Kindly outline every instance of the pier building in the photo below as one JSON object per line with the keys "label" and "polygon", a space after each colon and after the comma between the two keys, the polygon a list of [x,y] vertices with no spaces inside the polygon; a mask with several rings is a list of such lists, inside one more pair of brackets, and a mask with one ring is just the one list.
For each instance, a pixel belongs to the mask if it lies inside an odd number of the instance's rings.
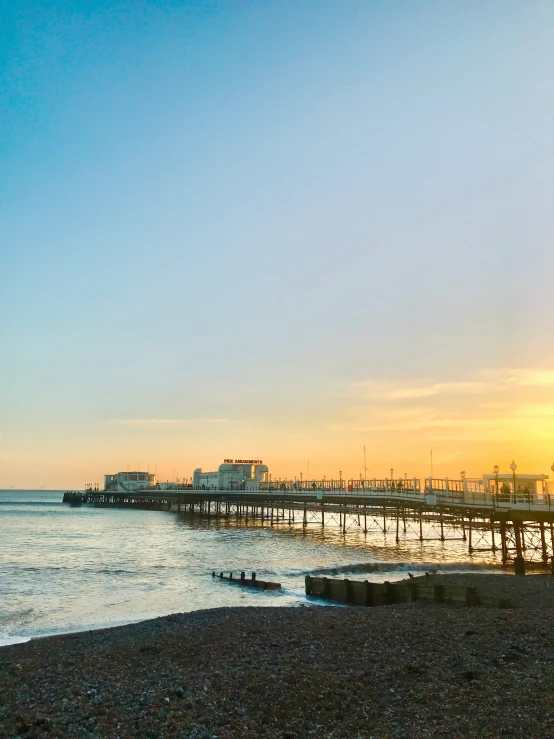
{"label": "pier building", "polygon": [[262,460],[237,460],[227,459],[219,466],[217,471],[205,472],[200,467],[193,472],[193,488],[197,490],[251,490],[258,489],[261,482],[268,482],[268,467],[262,464]]}
{"label": "pier building", "polygon": [[133,492],[147,489],[156,485],[156,475],[148,472],[131,471],[133,472],[119,472],[115,474],[108,474],[103,477],[105,481],[104,486],[105,491],[116,492]]}

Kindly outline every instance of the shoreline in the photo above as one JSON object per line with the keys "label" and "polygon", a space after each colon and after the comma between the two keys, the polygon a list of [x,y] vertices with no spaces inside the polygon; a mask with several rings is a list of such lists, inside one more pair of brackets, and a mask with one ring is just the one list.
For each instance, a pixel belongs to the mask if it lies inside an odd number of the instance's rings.
{"label": "shoreline", "polygon": [[[32,635],[10,636],[0,637],[0,653],[6,647],[42,639],[61,637],[119,628],[125,626],[130,626],[170,616],[187,614],[215,610],[211,608],[199,608],[191,610],[172,612],[147,618],[123,620],[118,623],[106,623],[63,631],[57,631]],[[513,570],[502,567],[495,568],[488,565],[483,565],[484,571],[480,571],[480,566],[476,564],[475,571],[470,572],[452,573],[442,568],[434,569],[435,563],[429,563],[428,567],[432,573],[431,577],[457,578],[448,581],[458,585],[457,579],[462,578],[500,577],[505,576],[509,578],[514,576]],[[307,596],[305,602],[300,602],[294,605],[258,605],[250,607],[268,608],[280,608],[325,607],[343,607],[347,605],[337,602],[314,598]],[[371,580],[372,572],[363,570],[356,574],[356,564],[344,571],[350,575],[354,574],[351,580],[366,579]],[[340,579],[343,573],[344,568],[326,568],[321,574],[331,577]],[[525,575],[530,578],[546,576],[550,576],[550,572],[536,567]],[[396,582],[405,578],[409,570],[391,571],[390,582]],[[240,608],[245,606],[216,606],[215,609],[222,608]],[[419,574],[415,578],[423,577],[425,575]],[[356,607],[349,603],[347,607]],[[478,584],[477,579],[473,584]],[[260,593],[260,598],[265,597]],[[554,587],[554,576],[552,579]]]}
{"label": "shoreline", "polygon": [[554,692],[554,578],[547,575],[501,578],[495,574],[431,575],[430,582],[474,585],[485,594],[511,598],[513,609],[470,608],[420,602],[370,608],[272,607],[217,608],[172,615],[111,628],[38,638],[22,644],[3,647],[0,653],[0,736],[120,739],[135,737],[197,739],[335,737],[488,737],[506,736],[530,739],[551,736]]}

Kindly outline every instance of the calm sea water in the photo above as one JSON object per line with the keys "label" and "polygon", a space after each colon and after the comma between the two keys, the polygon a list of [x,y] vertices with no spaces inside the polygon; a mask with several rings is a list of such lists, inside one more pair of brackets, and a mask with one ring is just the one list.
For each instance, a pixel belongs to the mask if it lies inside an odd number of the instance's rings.
{"label": "calm sea water", "polygon": [[[313,526],[304,531],[301,525],[249,525],[187,517],[168,512],[83,507],[74,508],[62,503],[63,492],[27,491],[0,491],[0,645],[36,636],[96,628],[132,622],[171,613],[224,606],[306,604],[304,581],[305,574],[325,574],[392,581],[424,569],[441,568],[460,572],[476,567],[498,571],[492,556],[470,560],[463,542],[421,544],[416,541],[395,542],[395,532],[364,534],[352,529],[344,538],[337,528]],[[284,591],[275,593],[250,591],[212,580],[211,570],[256,570],[260,579],[281,581]]]}

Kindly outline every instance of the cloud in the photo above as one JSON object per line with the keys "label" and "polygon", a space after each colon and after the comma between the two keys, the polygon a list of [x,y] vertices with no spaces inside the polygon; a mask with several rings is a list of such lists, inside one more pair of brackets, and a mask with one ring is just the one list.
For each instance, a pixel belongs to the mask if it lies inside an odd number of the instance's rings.
{"label": "cloud", "polygon": [[399,388],[394,388],[390,391],[389,396],[391,400],[430,397],[438,395],[483,392],[486,386],[485,383],[475,382],[446,382],[420,386]]}
{"label": "cloud", "polygon": [[195,426],[215,424],[237,423],[229,419],[221,418],[180,419],[178,418],[130,418],[128,419],[114,419],[115,423],[126,425],[145,426],[181,425],[184,426]]}
{"label": "cloud", "polygon": [[516,388],[549,388],[554,387],[554,371],[549,370],[500,368],[502,369],[486,369],[479,372],[474,380],[437,381],[429,378],[421,379],[409,379],[397,381],[370,379],[353,383],[352,389],[359,394],[360,389],[367,399],[381,401],[397,401],[426,398],[437,396],[478,395]]}
{"label": "cloud", "polygon": [[437,379],[369,380],[352,384],[350,390],[357,395],[357,403],[349,408],[350,424],[341,424],[341,432],[352,430],[363,432],[411,432],[430,437],[451,438],[473,440],[481,439],[494,440],[504,439],[543,438],[554,434],[554,371],[541,369],[502,368],[481,370],[472,377],[444,381]]}
{"label": "cloud", "polygon": [[479,393],[484,391],[487,385],[484,381],[439,382],[427,380],[408,380],[396,382],[385,380],[367,380],[353,384],[355,390],[361,389],[368,399],[383,401],[389,401],[426,398],[441,395],[468,393]]}
{"label": "cloud", "polygon": [[528,418],[533,417],[554,418],[554,404],[546,404],[544,405],[534,404],[520,406],[514,409],[514,415]]}
{"label": "cloud", "polygon": [[541,387],[545,388],[554,386],[554,370],[526,370],[517,369],[507,371],[506,384],[515,385],[522,387]]}

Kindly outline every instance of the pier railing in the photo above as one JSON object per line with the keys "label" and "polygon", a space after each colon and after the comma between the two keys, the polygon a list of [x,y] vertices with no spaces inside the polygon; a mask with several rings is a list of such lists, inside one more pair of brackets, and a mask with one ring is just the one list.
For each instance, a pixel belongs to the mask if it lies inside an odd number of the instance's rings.
{"label": "pier railing", "polygon": [[[458,480],[430,478],[422,480],[417,478],[398,480],[386,479],[356,480],[289,481],[278,481],[262,482],[245,491],[263,493],[306,496],[321,499],[329,495],[350,498],[383,498],[425,503],[427,505],[447,504],[488,508],[495,510],[551,510],[554,502],[554,494],[550,494],[549,489],[545,486],[542,491],[519,491],[499,494],[494,487],[487,487],[483,481],[463,479]],[[231,492],[245,492],[236,490]]]}
{"label": "pier railing", "polygon": [[256,483],[249,481],[245,484],[222,488],[216,487],[186,488],[170,490],[161,490],[153,487],[128,491],[129,495],[158,497],[175,494],[179,496],[198,495],[207,496],[211,494],[237,496],[258,494],[277,498],[283,496],[288,498],[292,496],[300,500],[322,501],[331,498],[336,499],[369,501],[373,500],[415,503],[430,506],[441,505],[483,508],[499,512],[509,510],[550,511],[554,502],[554,491],[543,485],[542,490],[500,490],[482,480],[465,479],[453,480],[448,478],[356,479],[347,480],[339,478],[335,480],[273,480]]}

